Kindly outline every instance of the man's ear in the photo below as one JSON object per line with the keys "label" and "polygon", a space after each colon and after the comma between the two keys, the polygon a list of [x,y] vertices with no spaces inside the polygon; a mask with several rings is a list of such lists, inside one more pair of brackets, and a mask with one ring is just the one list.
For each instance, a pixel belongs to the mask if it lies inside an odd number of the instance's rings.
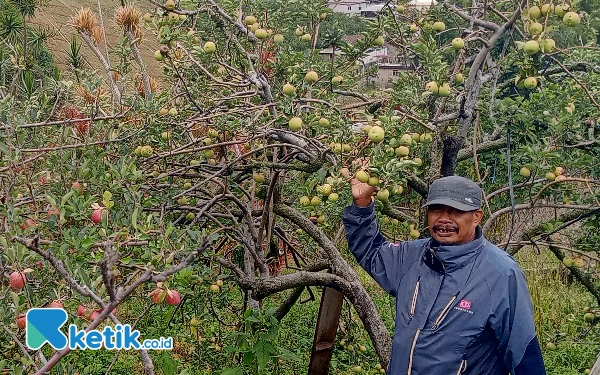
{"label": "man's ear", "polygon": [[483,219],[484,213],[482,209],[479,209],[474,212],[474,223],[477,225],[479,225]]}

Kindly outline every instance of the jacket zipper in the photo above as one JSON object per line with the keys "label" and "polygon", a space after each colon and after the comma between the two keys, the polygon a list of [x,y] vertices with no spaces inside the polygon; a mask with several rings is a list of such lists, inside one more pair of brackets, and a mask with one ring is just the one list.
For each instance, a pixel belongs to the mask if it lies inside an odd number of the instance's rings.
{"label": "jacket zipper", "polygon": [[420,281],[421,276],[419,276],[419,277],[416,284],[412,299],[411,304],[409,315],[409,323],[413,317],[415,313],[417,299],[418,297]]}
{"label": "jacket zipper", "polygon": [[413,340],[411,348],[410,353],[408,368],[407,375],[411,375],[413,359],[414,351],[416,345],[417,339],[419,335],[420,331],[420,329],[417,329],[414,337]]}
{"label": "jacket zipper", "polygon": [[441,312],[440,314],[434,323],[431,328],[432,330],[436,330],[445,318],[450,310],[451,306],[456,299],[458,295],[458,293],[454,295]]}
{"label": "jacket zipper", "polygon": [[456,375],[460,375],[461,374],[465,371],[467,367],[467,363],[466,359],[462,359],[460,365],[460,366]]}

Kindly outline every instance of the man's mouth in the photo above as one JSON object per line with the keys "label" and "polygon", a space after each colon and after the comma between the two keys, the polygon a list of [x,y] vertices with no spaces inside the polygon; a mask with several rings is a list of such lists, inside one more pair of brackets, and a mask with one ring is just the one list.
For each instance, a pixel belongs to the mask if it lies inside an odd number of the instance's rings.
{"label": "man's mouth", "polygon": [[440,236],[445,237],[447,237],[459,232],[459,231],[458,227],[453,226],[435,225],[433,227],[433,231]]}

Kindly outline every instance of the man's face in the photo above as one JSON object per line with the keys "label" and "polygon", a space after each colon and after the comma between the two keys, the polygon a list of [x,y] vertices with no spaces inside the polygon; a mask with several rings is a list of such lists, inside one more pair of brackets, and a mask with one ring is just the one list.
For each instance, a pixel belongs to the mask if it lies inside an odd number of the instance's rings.
{"label": "man's face", "polygon": [[432,205],[428,207],[428,224],[431,235],[437,242],[443,245],[456,245],[463,244],[475,239],[476,233],[476,228],[480,223],[484,212],[480,209],[473,211],[461,211],[449,206],[443,205]]}

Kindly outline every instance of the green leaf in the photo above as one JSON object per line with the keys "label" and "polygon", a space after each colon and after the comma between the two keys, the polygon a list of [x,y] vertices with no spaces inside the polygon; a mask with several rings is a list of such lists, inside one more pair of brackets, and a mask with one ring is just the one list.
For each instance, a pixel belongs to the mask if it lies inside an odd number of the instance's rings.
{"label": "green leaf", "polygon": [[259,335],[259,339],[252,348],[256,356],[257,361],[259,368],[265,368],[269,360],[272,353],[275,353],[275,349],[272,344],[263,338],[263,335]]}
{"label": "green leaf", "polygon": [[300,357],[299,357],[290,351],[284,348],[280,348],[281,354],[277,356],[279,358],[288,361],[300,361]]}
{"label": "green leaf", "polygon": [[243,375],[243,371],[241,368],[235,367],[237,368],[225,368],[221,371],[221,375]]}
{"label": "green leaf", "polygon": [[16,292],[11,291],[10,293],[14,304],[15,306],[15,311],[18,316],[19,310],[19,302],[20,300],[18,294],[14,293]]}
{"label": "green leaf", "polygon": [[52,196],[48,195],[47,194],[46,199],[51,206],[56,207],[57,205],[56,201]]}
{"label": "green leaf", "polygon": [[85,285],[86,285],[89,287],[91,287],[91,283],[88,275],[87,272],[81,269],[79,269],[79,273]]}
{"label": "green leaf", "polygon": [[325,180],[327,173],[327,169],[326,169],[323,167],[317,171],[317,176],[321,182],[322,181]]}
{"label": "green leaf", "polygon": [[132,214],[131,220],[133,228],[136,230],[138,229],[137,226],[138,208],[139,207],[136,207]]}
{"label": "green leaf", "polygon": [[104,191],[103,196],[103,200],[109,201],[112,197],[112,193],[108,191]]}
{"label": "green leaf", "polygon": [[64,206],[69,199],[75,194],[75,190],[72,190],[67,193],[67,194],[62,197],[61,202],[61,206]]}
{"label": "green leaf", "polygon": [[0,151],[1,151],[7,154],[9,153],[7,145],[1,142],[0,143]]}
{"label": "green leaf", "polygon": [[159,358],[160,363],[161,361],[162,367],[161,365],[162,370],[165,375],[174,375],[177,368],[177,363],[171,356],[169,352],[165,351],[163,351],[163,352]]}
{"label": "green leaf", "polygon": [[97,242],[97,238],[95,237],[85,237],[81,244],[83,249],[87,250]]}

